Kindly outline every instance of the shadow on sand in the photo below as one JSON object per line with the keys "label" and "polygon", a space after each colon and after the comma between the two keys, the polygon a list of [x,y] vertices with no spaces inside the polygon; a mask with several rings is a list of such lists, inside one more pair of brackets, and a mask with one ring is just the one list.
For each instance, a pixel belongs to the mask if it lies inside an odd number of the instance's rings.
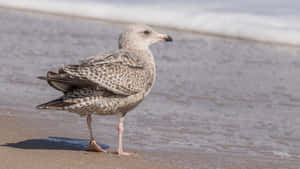
{"label": "shadow on sand", "polygon": [[[60,137],[50,137],[46,138],[36,139],[31,139],[15,143],[8,143],[0,146],[6,146],[15,148],[26,149],[44,149],[63,150],[68,150],[83,151],[87,150],[88,144],[89,144],[89,140],[80,139],[76,139]],[[102,144],[98,144],[104,149],[108,149],[109,147],[108,145]]]}

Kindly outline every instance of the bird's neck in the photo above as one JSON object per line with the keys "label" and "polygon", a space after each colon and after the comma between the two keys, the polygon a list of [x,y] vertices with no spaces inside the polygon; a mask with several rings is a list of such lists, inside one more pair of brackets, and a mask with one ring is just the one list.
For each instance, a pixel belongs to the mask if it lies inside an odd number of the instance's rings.
{"label": "bird's neck", "polygon": [[149,94],[154,84],[156,76],[156,72],[155,61],[151,51],[149,48],[141,50],[140,49],[120,48],[123,50],[128,50],[140,58],[144,63],[144,69],[146,69],[150,74],[151,72],[151,78],[149,79],[148,86],[146,88],[146,92],[144,94],[145,96]]}
{"label": "bird's neck", "polygon": [[155,70],[155,63],[154,58],[151,51],[148,47],[146,48],[139,49],[135,48],[126,47],[122,47],[122,48],[119,49],[122,50],[126,50],[131,52],[137,56],[144,62],[146,67],[148,68],[148,67]]}
{"label": "bird's neck", "polygon": [[142,52],[146,52],[151,53],[151,52],[148,46],[140,45],[131,44],[129,45],[130,44],[121,45],[123,44],[119,45],[119,49],[122,50],[135,51]]}
{"label": "bird's neck", "polygon": [[136,50],[146,50],[148,49],[149,51],[149,46],[147,44],[143,43],[139,43],[138,41],[129,39],[122,39],[121,41],[120,39],[119,45],[119,49],[123,49]]}
{"label": "bird's neck", "polygon": [[154,84],[156,77],[156,69],[155,62],[154,58],[150,49],[149,48],[146,50],[142,50],[137,52],[141,55],[139,55],[144,62],[145,62],[145,66],[144,66],[147,71],[150,71],[148,72],[152,74],[151,75],[148,82],[148,86],[146,87],[146,91],[144,95],[145,96],[147,96],[150,92]]}

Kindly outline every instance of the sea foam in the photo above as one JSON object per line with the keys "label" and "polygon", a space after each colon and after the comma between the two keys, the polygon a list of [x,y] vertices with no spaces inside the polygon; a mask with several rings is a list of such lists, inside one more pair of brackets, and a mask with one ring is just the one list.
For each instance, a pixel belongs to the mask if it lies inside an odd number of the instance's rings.
{"label": "sea foam", "polygon": [[0,6],[36,10],[55,13],[103,19],[115,21],[145,23],[149,24],[205,33],[240,38],[250,39],[275,43],[279,43],[293,45],[300,45],[300,23],[295,15],[273,15],[269,13],[264,14],[263,8],[259,13],[244,9],[237,10],[233,8],[224,7],[224,4],[217,3],[211,4],[206,3],[200,4],[201,0],[197,5],[180,3],[168,4],[167,2],[160,4],[156,3],[152,4],[148,3],[116,3],[92,1],[68,0],[59,1],[35,0],[28,0],[24,1],[18,0],[0,0]]}

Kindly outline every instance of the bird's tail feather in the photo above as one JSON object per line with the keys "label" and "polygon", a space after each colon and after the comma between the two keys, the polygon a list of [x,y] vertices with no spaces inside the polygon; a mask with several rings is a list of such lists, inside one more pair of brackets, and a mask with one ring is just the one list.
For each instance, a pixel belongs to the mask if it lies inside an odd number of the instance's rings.
{"label": "bird's tail feather", "polygon": [[53,100],[43,104],[36,106],[37,109],[45,109],[60,110],[64,110],[66,106],[69,106],[75,103],[68,102],[64,102],[63,99],[55,99],[57,100]]}
{"label": "bird's tail feather", "polygon": [[48,81],[48,84],[54,88],[60,91],[65,92],[66,92],[73,89],[73,85],[66,79],[64,79],[63,75],[49,71],[47,74],[47,77],[42,76],[36,77],[39,79]]}
{"label": "bird's tail feather", "polygon": [[36,77],[41,80],[47,80],[47,77],[41,76]]}

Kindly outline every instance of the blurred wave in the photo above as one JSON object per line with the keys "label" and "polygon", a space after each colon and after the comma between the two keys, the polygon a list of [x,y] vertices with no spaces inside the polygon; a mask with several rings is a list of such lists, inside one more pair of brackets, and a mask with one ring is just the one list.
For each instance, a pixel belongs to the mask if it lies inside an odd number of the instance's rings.
{"label": "blurred wave", "polygon": [[298,19],[300,15],[300,2],[293,0],[283,2],[278,0],[262,0],[246,1],[230,0],[225,2],[216,0],[204,0],[196,1],[192,0],[180,1],[160,1],[156,0],[152,1],[137,1],[133,0],[125,1],[103,1],[91,0],[87,1],[79,0],[64,0],[60,1],[52,0],[28,0],[24,1],[18,0],[0,0],[0,6],[37,10],[62,14],[90,17],[115,21],[132,22],[140,22],[149,24],[193,31],[224,36],[230,36],[238,38],[244,38],[262,41],[295,45],[300,45],[300,23]]}

